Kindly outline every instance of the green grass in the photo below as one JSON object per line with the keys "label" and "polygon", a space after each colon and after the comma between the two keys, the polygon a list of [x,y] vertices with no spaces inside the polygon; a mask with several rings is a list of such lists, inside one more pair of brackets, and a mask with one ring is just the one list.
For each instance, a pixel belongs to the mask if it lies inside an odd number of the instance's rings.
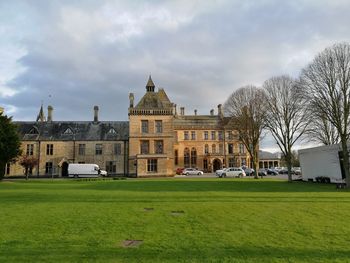
{"label": "green grass", "polygon": [[[321,185],[301,182],[289,183],[277,180],[229,179],[173,179],[162,179],[92,181],[52,180],[0,182],[0,262],[350,262],[350,191],[336,190],[334,185]],[[124,248],[122,242],[128,239],[144,240],[138,248]],[[173,216],[170,211],[183,210],[184,214]],[[154,211],[144,211],[144,208],[154,208]]]}

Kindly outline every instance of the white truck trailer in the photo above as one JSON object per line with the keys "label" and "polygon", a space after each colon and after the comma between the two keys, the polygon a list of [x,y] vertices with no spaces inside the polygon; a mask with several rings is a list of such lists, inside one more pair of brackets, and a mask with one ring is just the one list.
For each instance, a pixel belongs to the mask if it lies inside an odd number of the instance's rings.
{"label": "white truck trailer", "polygon": [[311,148],[299,150],[298,154],[300,162],[303,181],[314,181],[328,183],[344,183],[344,173],[342,170],[342,153],[340,145],[336,144],[337,145],[322,146]]}
{"label": "white truck trailer", "polygon": [[107,176],[107,172],[103,170],[101,170],[97,164],[84,164],[70,163],[68,167],[68,176],[77,178],[80,177],[97,177],[101,175],[103,176]]}

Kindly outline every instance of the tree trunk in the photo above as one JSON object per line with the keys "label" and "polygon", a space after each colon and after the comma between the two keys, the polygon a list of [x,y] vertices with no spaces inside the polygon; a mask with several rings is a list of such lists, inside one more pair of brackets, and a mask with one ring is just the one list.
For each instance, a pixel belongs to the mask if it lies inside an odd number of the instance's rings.
{"label": "tree trunk", "polygon": [[25,168],[26,181],[27,179],[28,181],[28,168]]}
{"label": "tree trunk", "polygon": [[5,169],[6,163],[5,162],[1,162],[0,160],[0,179],[1,181],[4,177],[5,173]]}
{"label": "tree trunk", "polygon": [[288,177],[288,182],[292,182],[292,176],[291,172],[292,164],[291,152],[289,152],[286,157],[287,161]]}
{"label": "tree trunk", "polygon": [[258,175],[258,169],[259,169],[257,160],[255,158],[253,161],[253,168],[255,172],[254,173],[254,179],[258,179],[259,178]]}

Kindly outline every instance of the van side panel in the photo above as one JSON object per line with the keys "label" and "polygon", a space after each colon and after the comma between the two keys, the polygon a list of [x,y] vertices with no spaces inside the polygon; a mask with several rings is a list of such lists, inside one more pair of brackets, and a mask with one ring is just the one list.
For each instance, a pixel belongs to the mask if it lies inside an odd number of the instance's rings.
{"label": "van side panel", "polygon": [[69,164],[68,169],[68,176],[71,177],[98,177],[99,175],[99,168],[97,164]]}

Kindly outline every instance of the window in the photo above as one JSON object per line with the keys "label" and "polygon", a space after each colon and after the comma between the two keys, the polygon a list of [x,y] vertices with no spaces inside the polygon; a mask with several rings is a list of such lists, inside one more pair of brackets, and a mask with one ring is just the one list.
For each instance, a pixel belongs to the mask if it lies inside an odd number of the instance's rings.
{"label": "window", "polygon": [[142,140],[141,142],[141,146],[140,153],[143,154],[149,154],[149,141],[147,140]]}
{"label": "window", "polygon": [[107,161],[106,164],[106,169],[107,173],[116,173],[116,161]]}
{"label": "window", "polygon": [[162,133],[163,132],[162,125],[162,120],[156,120],[155,123],[156,133]]}
{"label": "window", "polygon": [[33,127],[29,132],[29,134],[39,134],[38,129],[35,127]]}
{"label": "window", "polygon": [[163,140],[155,140],[155,153],[158,154],[163,154]]}
{"label": "window", "polygon": [[223,154],[224,150],[223,148],[223,144],[219,144],[219,153],[222,154]]}
{"label": "window", "polygon": [[229,145],[228,143],[228,152],[229,154],[233,154],[234,152],[234,146],[231,142]]}
{"label": "window", "polygon": [[142,133],[148,133],[149,131],[148,120],[142,120],[141,123],[141,128],[142,126],[141,130],[142,128]]}
{"label": "window", "polygon": [[175,166],[176,165],[178,165],[178,150],[175,150],[174,157]]}
{"label": "window", "polygon": [[229,158],[229,167],[234,167],[235,165],[235,159],[233,158]]}
{"label": "window", "polygon": [[197,165],[197,153],[195,148],[192,148],[191,151],[191,165],[192,167],[196,167]]}
{"label": "window", "polygon": [[195,131],[191,131],[191,140],[196,140],[196,132]]}
{"label": "window", "polygon": [[148,159],[147,162],[147,171],[150,172],[157,172],[157,159]]}
{"label": "window", "polygon": [[216,152],[216,145],[214,143],[212,146],[212,153],[215,154]]}
{"label": "window", "polygon": [[246,158],[242,158],[241,161],[241,166],[246,166]]}
{"label": "window", "polygon": [[204,140],[208,140],[209,139],[209,135],[208,131],[204,131]]}
{"label": "window", "polygon": [[115,143],[114,146],[114,154],[117,155],[121,155],[121,144],[119,143]]}
{"label": "window", "polygon": [[209,154],[209,147],[207,143],[205,146],[204,152],[205,154]]}
{"label": "window", "polygon": [[10,163],[7,163],[6,166],[6,175],[9,175],[10,173]]}
{"label": "window", "polygon": [[84,144],[79,144],[78,149],[78,155],[85,155],[85,153],[86,145]]}
{"label": "window", "polygon": [[233,135],[232,131],[229,131],[228,134],[228,140],[233,140]]}
{"label": "window", "polygon": [[103,151],[103,149],[102,144],[96,144],[95,147],[95,155],[102,155]]}
{"label": "window", "polygon": [[45,167],[45,174],[51,175],[53,172],[53,163],[51,162],[46,162]]}
{"label": "window", "polygon": [[108,134],[116,134],[116,132],[114,128],[110,128],[108,132]]}
{"label": "window", "polygon": [[187,148],[185,148],[184,151],[184,167],[187,168],[190,166],[190,150]]}
{"label": "window", "polygon": [[71,128],[67,128],[64,132],[63,134],[69,135],[73,134],[73,132]]}
{"label": "window", "polygon": [[33,155],[34,149],[34,144],[27,144],[26,154],[27,156],[32,155]]}
{"label": "window", "polygon": [[244,144],[240,143],[239,146],[239,152],[241,153],[245,153],[245,149]]}
{"label": "window", "polygon": [[209,160],[205,159],[203,161],[203,167],[206,172],[208,169],[208,161]]}
{"label": "window", "polygon": [[216,140],[216,132],[215,131],[211,131],[211,138],[212,140]]}
{"label": "window", "polygon": [[184,131],[184,140],[189,140],[189,132],[188,131]]}
{"label": "window", "polygon": [[46,154],[49,155],[53,155],[53,144],[47,144]]}
{"label": "window", "polygon": [[218,133],[218,138],[219,140],[223,140],[223,133],[224,132],[220,131]]}

